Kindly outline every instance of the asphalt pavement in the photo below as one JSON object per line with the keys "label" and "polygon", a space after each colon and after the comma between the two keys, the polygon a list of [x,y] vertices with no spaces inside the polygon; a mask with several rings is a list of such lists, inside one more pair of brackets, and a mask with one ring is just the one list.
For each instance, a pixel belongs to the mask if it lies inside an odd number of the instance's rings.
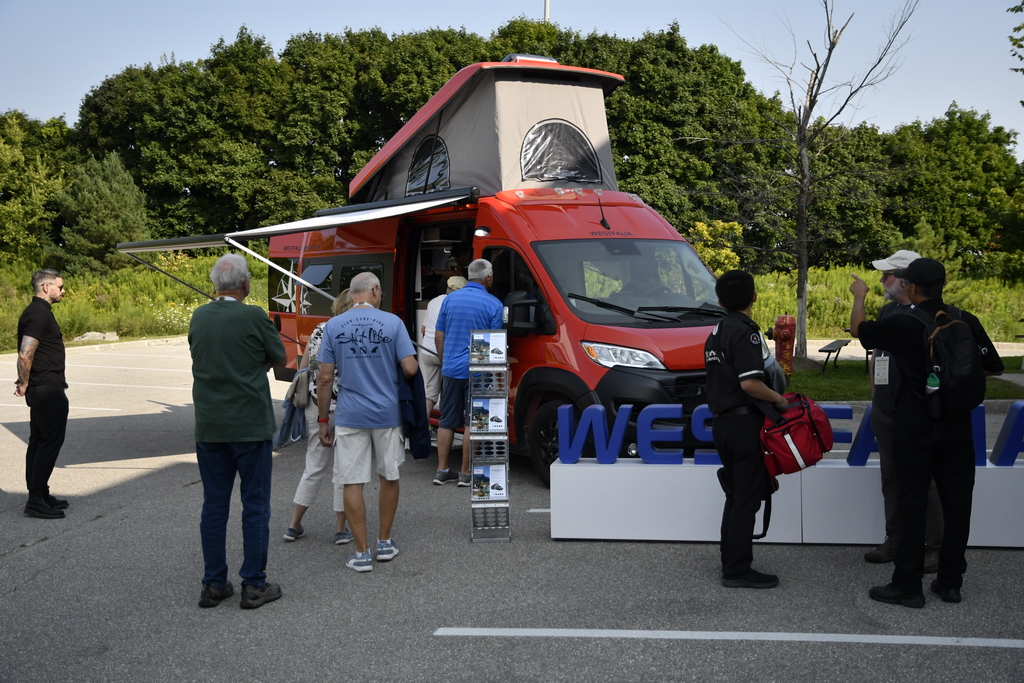
{"label": "asphalt pavement", "polygon": [[[923,610],[878,604],[867,597],[868,587],[887,582],[892,566],[864,563],[865,546],[757,546],[754,566],[781,575],[779,588],[763,591],[721,588],[716,544],[551,541],[547,494],[525,462],[514,460],[509,484],[514,539],[509,543],[470,543],[469,489],[431,484],[437,457],[403,464],[401,498],[393,536],[402,551],[396,559],[362,575],[343,567],[352,546],[335,547],[329,485],[305,516],[306,537],[288,544],[282,538],[304,462],[304,443],[275,454],[269,576],[283,588],[283,599],[252,611],[239,609],[237,569],[241,559],[240,507],[236,502],[229,525],[229,564],[237,594],[214,609],[198,609],[202,563],[198,525],[203,490],[195,461],[189,351],[182,338],[73,348],[68,353],[71,412],[66,444],[51,481],[52,492],[71,501],[64,520],[42,520],[22,516],[28,411],[20,398],[0,400],[0,681],[477,681],[1024,681],[1024,584],[1019,581],[1024,553],[1015,549],[970,549],[962,604],[947,604],[930,594]],[[370,530],[376,529],[376,485],[366,489]],[[1008,402],[989,405],[990,424],[998,426]],[[15,356],[0,356],[13,384]],[[274,396],[282,397],[287,385],[272,381]]]}

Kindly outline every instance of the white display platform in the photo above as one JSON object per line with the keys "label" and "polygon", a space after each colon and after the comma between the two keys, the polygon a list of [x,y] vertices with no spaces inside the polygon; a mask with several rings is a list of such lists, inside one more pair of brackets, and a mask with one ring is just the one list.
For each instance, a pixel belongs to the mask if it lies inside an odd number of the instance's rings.
{"label": "white display platform", "polygon": [[[603,465],[590,458],[569,465],[556,461],[551,467],[551,538],[558,539],[692,541],[719,541],[724,496],[717,479],[717,465],[651,465],[634,458]],[[860,467],[852,467],[842,460],[825,460],[803,472],[779,477],[780,489],[773,498],[773,513],[767,543],[876,544],[884,539],[884,518],[877,458]],[[1024,547],[1024,463],[1008,467],[977,467],[970,546]],[[755,531],[761,531],[760,513]]]}

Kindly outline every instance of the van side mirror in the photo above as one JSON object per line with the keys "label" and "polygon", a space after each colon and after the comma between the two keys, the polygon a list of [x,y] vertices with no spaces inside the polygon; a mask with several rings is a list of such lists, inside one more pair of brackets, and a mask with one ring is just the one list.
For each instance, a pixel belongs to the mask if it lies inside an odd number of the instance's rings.
{"label": "van side mirror", "polygon": [[510,293],[505,300],[507,315],[506,329],[511,336],[516,337],[526,336],[531,333],[546,334],[554,334],[556,330],[552,314],[546,303],[535,295],[525,290],[518,290]]}

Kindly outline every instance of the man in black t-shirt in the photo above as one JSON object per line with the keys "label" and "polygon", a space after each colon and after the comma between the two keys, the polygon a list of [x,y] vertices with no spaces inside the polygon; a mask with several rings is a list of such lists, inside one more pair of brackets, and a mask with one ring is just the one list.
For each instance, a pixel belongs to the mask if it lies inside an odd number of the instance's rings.
{"label": "man in black t-shirt", "polygon": [[[894,434],[894,458],[897,470],[901,526],[891,583],[869,589],[869,596],[877,601],[919,608],[925,604],[922,587],[925,547],[925,516],[930,482],[934,478],[942,506],[945,527],[937,577],[929,588],[945,602],[961,602],[960,590],[967,565],[965,555],[969,534],[975,470],[971,415],[933,420],[925,402],[925,389],[929,368],[928,348],[924,338],[925,325],[912,314],[894,315],[880,321],[865,321],[864,302],[869,286],[854,274],[850,289],[854,296],[851,318],[851,334],[860,339],[865,348],[880,348],[888,350],[902,380],[896,396],[893,419],[900,429]],[[942,300],[946,269],[935,259],[921,258],[894,272],[895,277],[901,279],[909,301],[930,316],[950,309]],[[989,337],[976,317],[962,310],[959,317],[970,328],[981,355],[981,364],[986,375],[1002,374],[1003,365]]]}
{"label": "man in black t-shirt", "polygon": [[723,465],[720,480],[726,497],[721,528],[722,585],[726,587],[773,588],[778,584],[778,576],[757,572],[751,567],[755,516],[768,489],[769,480],[760,443],[760,431],[765,417],[754,401],[761,400],[781,409],[787,404],[782,396],[765,384],[764,360],[760,328],[748,317],[756,296],[753,277],[742,269],[725,272],[716,284],[717,302],[729,312],[715,328],[705,343],[705,361],[707,376],[708,405],[713,415],[712,430],[715,446]]}
{"label": "man in black t-shirt", "polygon": [[18,342],[17,377],[14,396],[24,396],[30,408],[30,434],[26,457],[26,479],[29,495],[24,511],[25,515],[47,519],[62,519],[69,502],[50,495],[48,482],[64,440],[69,408],[68,400],[65,393],[65,351],[60,328],[51,311],[52,304],[61,301],[64,292],[62,275],[53,269],[40,269],[32,275],[34,297],[21,315],[18,325]]}

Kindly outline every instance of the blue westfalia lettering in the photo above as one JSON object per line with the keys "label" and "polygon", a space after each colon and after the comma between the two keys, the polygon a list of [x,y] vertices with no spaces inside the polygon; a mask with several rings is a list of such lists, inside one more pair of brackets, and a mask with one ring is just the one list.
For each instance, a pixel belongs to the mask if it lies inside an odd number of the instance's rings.
{"label": "blue westfalia lettering", "polygon": [[559,459],[566,464],[576,463],[581,456],[588,432],[592,433],[595,447],[597,461],[602,464],[610,464],[615,462],[622,445],[632,405],[620,405],[610,438],[607,431],[607,420],[605,407],[601,405],[592,405],[583,410],[576,433],[572,434],[573,417],[571,404],[559,406],[558,413],[558,431]]}
{"label": "blue westfalia lettering", "polygon": [[683,426],[666,429],[654,429],[653,422],[657,419],[668,419],[681,420],[683,416],[683,406],[679,404],[660,404],[647,406],[640,414],[637,421],[637,444],[639,457],[645,462],[652,464],[683,464],[683,449],[655,449],[654,442],[683,442]]}

